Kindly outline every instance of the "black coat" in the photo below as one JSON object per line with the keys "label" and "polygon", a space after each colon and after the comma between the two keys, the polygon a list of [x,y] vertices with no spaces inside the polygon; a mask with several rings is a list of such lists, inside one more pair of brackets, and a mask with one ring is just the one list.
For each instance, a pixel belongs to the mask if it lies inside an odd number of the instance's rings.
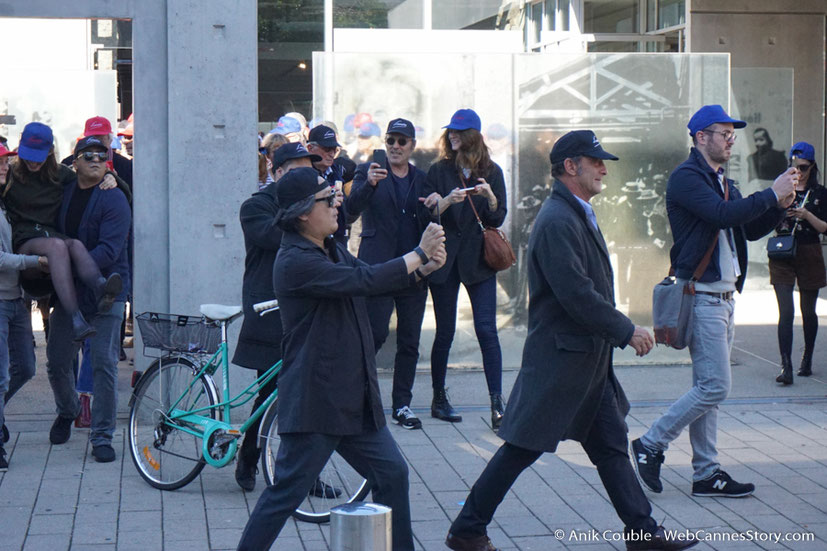
{"label": "black coat", "polygon": [[[452,205],[441,214],[440,221],[445,230],[447,259],[443,267],[430,275],[429,281],[437,284],[445,282],[456,261],[458,263],[460,279],[465,285],[472,285],[486,280],[497,273],[485,263],[482,252],[483,242],[482,231],[467,199],[461,203]],[[487,198],[475,195],[469,195],[484,225],[490,227],[500,227],[505,219],[507,210],[505,184],[502,170],[493,162],[492,167],[485,177],[497,199],[497,209],[493,212],[489,211]],[[434,192],[445,198],[455,188],[470,187],[479,183],[475,181],[466,184],[462,182],[454,162],[450,160],[443,160],[431,166],[423,190],[423,196],[427,196]],[[436,217],[431,218],[436,221]]]}
{"label": "black coat", "polygon": [[281,344],[282,328],[280,313],[276,311],[260,316],[251,309],[254,304],[275,298],[273,287],[273,267],[282,237],[282,231],[276,226],[274,219],[277,208],[274,184],[270,184],[245,201],[240,208],[240,220],[244,236],[246,252],[242,292],[242,304],[244,312],[244,318],[236,350],[232,362],[239,366],[260,370],[266,370],[282,358]]}
{"label": "black coat", "polygon": [[613,275],[608,252],[602,236],[587,220],[584,209],[570,191],[559,181],[555,181],[551,195],[544,203],[536,219],[529,241],[529,320],[521,367],[498,435],[509,443],[532,450],[554,452],[560,440],[569,439],[583,441],[588,434],[601,403],[605,385],[613,384],[622,415],[628,414],[629,404],[612,368],[612,347],[625,347],[633,336],[634,324],[614,306]]}
{"label": "black coat", "polygon": [[[418,245],[424,227],[431,220],[428,211],[420,201],[426,176],[424,172],[409,164],[409,176],[414,175],[411,180],[407,200],[399,201],[389,169],[389,176],[378,182],[374,188],[367,181],[367,173],[370,163],[364,163],[357,167],[350,194],[346,200],[348,214],[361,215],[362,229],[358,258],[369,264],[385,262],[412,250]],[[416,235],[407,235],[399,231],[400,225],[412,219],[417,228]]]}
{"label": "black coat", "polygon": [[285,330],[283,340],[284,362],[279,376],[278,433],[312,432],[333,435],[356,435],[367,429],[376,430],[386,425],[382,407],[377,378],[373,338],[365,303],[365,296],[394,292],[414,283],[414,277],[408,274],[404,260],[400,258],[381,264],[370,266],[352,256],[342,244],[327,240],[326,246],[330,254],[299,234],[285,232],[273,272],[273,285],[280,307]]}

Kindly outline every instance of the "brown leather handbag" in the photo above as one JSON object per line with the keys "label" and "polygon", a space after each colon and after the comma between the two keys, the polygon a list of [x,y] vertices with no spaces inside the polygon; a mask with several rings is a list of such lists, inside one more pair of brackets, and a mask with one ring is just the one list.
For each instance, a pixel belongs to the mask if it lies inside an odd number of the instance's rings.
{"label": "brown leather handbag", "polygon": [[483,252],[484,260],[489,267],[495,271],[502,271],[516,264],[516,258],[512,247],[504,232],[498,228],[492,227],[486,227],[481,220],[470,196],[466,196],[469,202],[483,234]]}

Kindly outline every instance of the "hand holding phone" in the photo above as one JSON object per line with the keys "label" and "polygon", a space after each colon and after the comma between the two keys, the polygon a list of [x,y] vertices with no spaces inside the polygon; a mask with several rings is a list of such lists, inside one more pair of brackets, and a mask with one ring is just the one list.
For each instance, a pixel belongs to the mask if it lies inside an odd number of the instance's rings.
{"label": "hand holding phone", "polygon": [[468,187],[464,188],[460,188],[460,191],[463,191],[468,193],[472,193],[476,192],[476,187]]}

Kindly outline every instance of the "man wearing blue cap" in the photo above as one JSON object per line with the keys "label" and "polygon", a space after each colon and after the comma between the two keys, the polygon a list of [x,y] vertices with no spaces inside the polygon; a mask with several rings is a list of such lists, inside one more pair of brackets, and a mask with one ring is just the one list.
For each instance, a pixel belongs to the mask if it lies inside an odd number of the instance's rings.
{"label": "man wearing blue cap", "polygon": [[619,159],[604,150],[592,130],[577,130],[566,134],[556,142],[550,155],[553,186],[534,223],[528,248],[529,308],[531,312],[520,372],[513,388],[498,435],[505,440],[477,480],[449,532],[445,545],[456,551],[497,551],[485,532],[495,512],[517,477],[546,452],[553,453],[561,440],[578,440],[595,466],[607,493],[624,526],[624,541],[630,550],[681,550],[697,544],[694,538],[673,538],[651,517],[652,509],[629,463],[625,419],[630,406],[612,368],[612,348],[630,346],[642,357],[655,345],[651,334],[615,308],[610,257],[589,199],[601,193],[607,170],[604,161]]}
{"label": "man wearing blue cap", "polygon": [[[323,125],[319,125],[310,130],[307,146],[309,152],[315,156],[319,157],[319,161],[313,161],[313,166],[337,192],[343,199],[343,187],[345,180],[343,165],[334,163],[341,146],[337,140],[336,132],[330,127]],[[356,218],[348,214],[346,203],[342,202],[338,207],[337,215],[339,223],[339,227],[333,235],[336,241],[346,245],[349,239],[351,225]]]}
{"label": "man wearing blue cap", "polygon": [[789,169],[776,178],[771,187],[743,198],[732,180],[726,178],[723,166],[729,159],[736,136],[734,130],[746,127],[746,122],[730,118],[720,105],[705,105],[693,115],[688,125],[693,144],[689,158],[671,174],[667,188],[667,211],[674,239],[670,255],[679,284],[692,280],[695,287],[693,333],[689,345],[693,369],[693,386],[658,419],[643,436],[631,443],[632,456],[640,481],[655,494],[663,491],[659,470],[668,446],[688,425],[693,453],[693,495],[703,497],[743,497],[753,494],[754,484],[737,482],[722,470],[717,458],[717,407],[727,396],[731,383],[730,355],[734,334],[734,291],[742,291],[747,267],[747,240],[757,240],[771,231],[784,216],[795,195],[793,188],[798,176],[794,169]]}

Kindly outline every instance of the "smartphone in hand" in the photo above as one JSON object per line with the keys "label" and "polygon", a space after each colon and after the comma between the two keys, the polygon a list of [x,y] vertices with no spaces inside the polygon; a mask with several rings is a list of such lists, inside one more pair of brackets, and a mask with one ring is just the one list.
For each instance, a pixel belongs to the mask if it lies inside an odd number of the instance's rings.
{"label": "smartphone in hand", "polygon": [[380,168],[384,169],[387,165],[387,155],[385,150],[379,149],[373,149],[373,155],[372,162],[379,164]]}
{"label": "smartphone in hand", "polygon": [[476,188],[474,187],[468,187],[464,188],[461,188],[460,191],[462,191],[470,193],[475,192]]}

